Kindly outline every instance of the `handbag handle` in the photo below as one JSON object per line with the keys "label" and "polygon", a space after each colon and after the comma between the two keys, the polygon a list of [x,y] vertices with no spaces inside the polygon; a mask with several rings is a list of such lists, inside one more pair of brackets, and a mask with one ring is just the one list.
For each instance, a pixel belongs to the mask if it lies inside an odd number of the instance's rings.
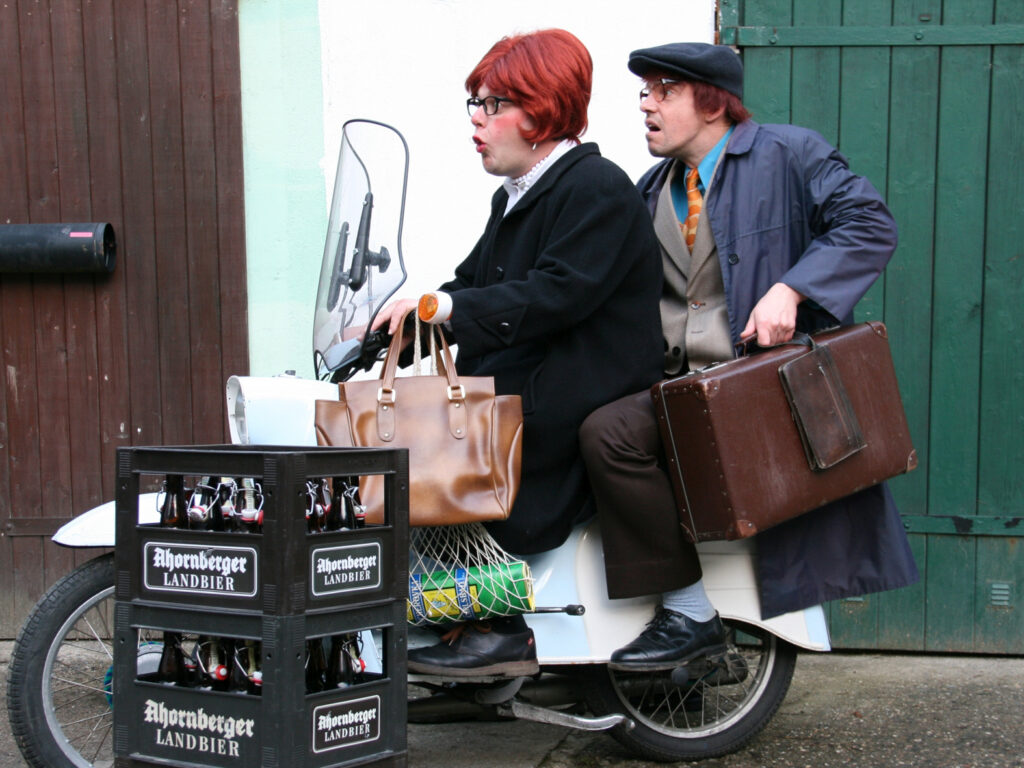
{"label": "handbag handle", "polygon": [[[394,384],[397,373],[398,361],[402,351],[403,336],[405,323],[410,313],[416,312],[415,307],[406,312],[396,334],[392,337],[380,376],[381,384],[381,389],[378,394],[378,402],[382,399],[390,399],[394,403]],[[442,368],[448,381],[449,391],[449,399],[457,398],[464,398],[464,391],[458,379],[450,349],[444,336],[436,327],[431,325],[430,332],[440,339],[440,348],[436,360],[440,374]]]}
{"label": "handbag handle", "polygon": [[[437,342],[437,336],[431,334],[429,340],[429,375],[438,375],[438,371],[442,368],[444,364],[440,352],[440,348]],[[421,345],[421,321],[417,312],[414,316],[415,318],[415,325],[413,359],[413,367],[414,375],[421,375],[421,370],[420,365],[422,356]],[[443,332],[439,335],[443,336]]]}
{"label": "handbag handle", "polygon": [[[389,346],[381,373],[377,397],[377,411],[378,433],[381,440],[387,442],[393,441],[395,435],[397,398],[395,387],[395,382],[399,358],[401,353],[405,323],[410,312],[417,312],[415,307],[406,312]],[[459,382],[451,352],[445,337],[436,326],[430,325],[430,332],[440,338],[440,347],[437,357],[437,361],[447,380],[447,392],[449,420],[449,431],[457,440],[466,437],[468,427],[468,418],[465,405],[465,389]],[[413,332],[418,334],[418,328]]]}

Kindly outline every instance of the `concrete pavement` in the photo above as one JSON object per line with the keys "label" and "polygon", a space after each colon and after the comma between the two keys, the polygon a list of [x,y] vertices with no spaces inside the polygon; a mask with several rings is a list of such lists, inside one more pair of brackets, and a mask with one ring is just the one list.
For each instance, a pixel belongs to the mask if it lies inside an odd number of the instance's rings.
{"label": "concrete pavement", "polygon": [[[700,768],[1024,768],[1024,658],[831,652],[831,654],[800,654],[789,695],[767,729],[747,748],[730,756],[699,762]],[[645,768],[659,764],[634,759],[616,742],[602,733],[587,733],[527,722],[490,722],[408,726],[410,768]],[[25,765],[11,739],[6,716],[0,719],[0,767],[21,768]],[[10,643],[0,643],[0,682],[5,692]]]}
{"label": "concrete pavement", "polygon": [[[1024,768],[1024,658],[838,653],[800,655],[789,694],[766,730],[747,748],[728,757],[700,761],[700,768]],[[521,722],[409,726],[409,765],[414,768],[646,768],[660,764],[634,759],[609,736]]]}

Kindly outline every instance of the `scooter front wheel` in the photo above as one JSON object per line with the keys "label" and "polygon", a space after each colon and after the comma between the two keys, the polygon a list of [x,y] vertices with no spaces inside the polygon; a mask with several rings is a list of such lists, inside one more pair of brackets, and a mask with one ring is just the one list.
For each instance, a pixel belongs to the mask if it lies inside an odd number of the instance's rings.
{"label": "scooter front wheel", "polygon": [[618,725],[610,732],[613,737],[636,754],[647,759],[670,762],[718,757],[741,749],[762,730],[780,706],[789,688],[796,662],[796,648],[760,628],[727,622],[730,651],[721,658],[695,662],[685,669],[654,672],[625,672],[599,667],[588,680],[587,702],[594,715],[624,714],[634,722],[634,728]]}
{"label": "scooter front wheel", "polygon": [[[9,669],[7,700],[12,732],[27,764],[36,768],[100,768],[114,765],[111,736],[114,614],[114,555],[106,555],[90,560],[57,582],[36,605],[23,627],[14,646]],[[157,666],[163,645],[140,638],[139,669]]]}

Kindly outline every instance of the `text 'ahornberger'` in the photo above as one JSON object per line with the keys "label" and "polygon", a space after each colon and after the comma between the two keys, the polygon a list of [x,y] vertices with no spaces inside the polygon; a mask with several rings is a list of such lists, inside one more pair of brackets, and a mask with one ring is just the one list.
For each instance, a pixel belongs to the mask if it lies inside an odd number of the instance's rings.
{"label": "text 'ahornberger'", "polygon": [[336,559],[328,558],[322,558],[317,561],[317,574],[327,574],[345,570],[367,570],[377,566],[378,556],[376,555],[358,557],[350,555],[345,557]]}
{"label": "text 'ahornberger'", "polygon": [[376,719],[377,715],[377,707],[370,707],[363,709],[350,711],[335,715],[325,714],[319,716],[317,722],[317,728],[321,731],[325,731],[343,726],[347,726],[355,724],[365,724]]}
{"label": "text 'ahornberger'", "polygon": [[253,737],[255,721],[251,719],[207,714],[203,708],[192,710],[168,708],[164,703],[147,699],[145,703],[144,719],[146,723],[155,724],[163,728],[174,727],[201,732],[206,731],[230,739],[238,737]]}
{"label": "text 'ahornberger'", "polygon": [[247,569],[247,558],[239,556],[208,555],[206,551],[195,553],[174,552],[171,548],[158,547],[153,550],[153,567],[166,569],[171,572],[176,570],[203,571],[219,573],[224,576],[236,573],[245,573]]}

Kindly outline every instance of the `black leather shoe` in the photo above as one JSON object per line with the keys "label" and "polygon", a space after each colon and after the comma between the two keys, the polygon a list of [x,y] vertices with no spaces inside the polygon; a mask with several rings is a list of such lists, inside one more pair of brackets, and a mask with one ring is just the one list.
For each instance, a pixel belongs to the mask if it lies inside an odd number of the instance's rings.
{"label": "black leather shoe", "polygon": [[608,665],[611,669],[647,671],[673,669],[701,656],[724,652],[726,648],[724,628],[717,613],[714,618],[706,622],[698,622],[679,613],[662,607],[658,609],[653,619],[635,640],[614,652]]}
{"label": "black leather shoe", "polygon": [[408,654],[408,669],[410,673],[436,675],[466,679],[482,677],[510,677],[531,676],[539,672],[533,631],[528,628],[519,632],[503,633],[496,631],[486,620],[458,625],[437,645],[410,650]]}

